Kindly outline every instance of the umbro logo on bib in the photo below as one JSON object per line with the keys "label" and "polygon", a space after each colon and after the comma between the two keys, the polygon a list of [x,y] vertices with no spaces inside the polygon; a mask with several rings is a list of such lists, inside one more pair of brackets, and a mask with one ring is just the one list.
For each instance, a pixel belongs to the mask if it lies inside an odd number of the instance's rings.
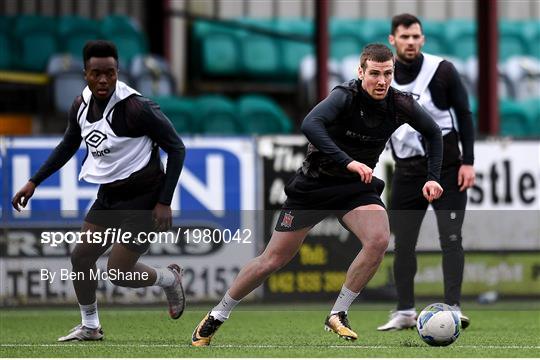
{"label": "umbro logo on bib", "polygon": [[101,145],[103,141],[107,139],[107,135],[97,130],[94,130],[88,134],[85,138],[86,143],[90,146],[96,148],[96,150],[92,151],[90,151],[93,156],[95,157],[99,157],[104,156],[110,153],[110,149],[107,148],[102,150],[98,150],[97,147]]}
{"label": "umbro logo on bib", "polygon": [[86,143],[91,146],[95,148],[97,148],[103,141],[107,139],[107,135],[97,130],[94,130],[88,134],[85,138]]}

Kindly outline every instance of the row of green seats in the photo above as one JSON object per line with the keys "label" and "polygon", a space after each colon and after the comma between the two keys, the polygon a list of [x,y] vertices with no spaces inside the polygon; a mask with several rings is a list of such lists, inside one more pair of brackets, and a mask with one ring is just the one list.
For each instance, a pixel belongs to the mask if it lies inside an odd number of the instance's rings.
{"label": "row of green seats", "polygon": [[[540,137],[540,98],[532,98],[526,100],[518,101],[510,99],[500,99],[499,104],[500,136],[527,137]],[[476,125],[478,124],[478,103],[476,99],[471,99],[471,109],[473,113],[473,118]]]}
{"label": "row of green seats", "polygon": [[[254,32],[249,29],[205,21],[198,21],[193,24],[192,36],[195,61],[204,75],[215,76],[241,76],[259,78],[293,78],[297,76],[301,60],[307,55],[315,53],[313,43],[279,38]],[[364,46],[371,42],[380,42],[388,44],[388,35],[390,31],[390,21],[385,19],[334,19],[329,24],[331,57],[338,60],[348,55],[359,54]],[[464,59],[476,55],[476,23],[469,20],[455,19],[441,22],[423,21],[424,31],[427,39],[424,51],[436,54],[443,54]],[[499,47],[501,60],[517,55],[532,55],[540,58],[540,21],[503,21],[499,21],[500,40]],[[239,23],[285,34],[291,34],[312,37],[314,33],[313,21],[309,19],[265,19],[243,18],[235,20]]]}
{"label": "row of green seats", "polygon": [[305,36],[307,41],[303,42],[285,39],[279,39],[266,35],[251,32],[247,30],[204,21],[195,22],[192,30],[195,60],[193,64],[199,64],[204,75],[230,76],[245,75],[256,78],[272,78],[276,76],[283,78],[296,79],[300,62],[305,56],[314,52],[314,48],[310,40],[313,33],[313,24],[311,20],[302,19],[286,20],[271,20],[246,18],[238,20],[242,24],[285,34]]}
{"label": "row of green seats", "polygon": [[31,15],[22,15],[14,17],[0,16],[0,69],[44,72],[49,58],[56,53],[67,53],[82,59],[82,50],[86,41],[94,39],[106,39],[114,42],[118,48],[120,61],[123,68],[137,55],[148,53],[147,39],[128,16],[112,15],[105,17],[101,21],[77,16],[64,16],[56,18],[52,17]]}
{"label": "row of green seats", "polygon": [[171,121],[178,133],[183,134],[239,135],[254,134],[283,134],[290,133],[293,127],[290,120],[280,107],[272,100],[266,97],[257,95],[246,95],[235,101],[221,95],[207,95],[194,98],[170,96],[153,98]]}

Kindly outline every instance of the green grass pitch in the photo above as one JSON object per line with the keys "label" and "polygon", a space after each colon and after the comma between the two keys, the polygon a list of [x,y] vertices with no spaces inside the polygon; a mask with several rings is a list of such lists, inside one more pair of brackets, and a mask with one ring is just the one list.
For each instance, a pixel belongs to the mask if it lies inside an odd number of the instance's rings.
{"label": "green grass pitch", "polygon": [[191,332],[210,307],[190,307],[179,320],[169,320],[165,308],[100,308],[100,317],[105,334],[105,341],[76,343],[57,343],[56,339],[61,336],[79,321],[79,313],[76,307],[63,309],[34,309],[0,310],[0,357],[326,357],[406,357],[410,358],[427,357],[538,357],[540,353],[540,309],[537,303],[518,304],[509,303],[492,306],[468,306],[466,313],[471,319],[471,327],[461,333],[456,343],[444,348],[429,347],[421,341],[415,330],[395,332],[379,332],[374,329],[387,319],[389,305],[357,304],[350,310],[349,317],[352,327],[360,336],[357,342],[348,342],[323,330],[323,323],[330,305],[295,304],[285,305],[255,305],[241,304],[226,323],[219,329],[209,348],[194,348],[190,346]]}

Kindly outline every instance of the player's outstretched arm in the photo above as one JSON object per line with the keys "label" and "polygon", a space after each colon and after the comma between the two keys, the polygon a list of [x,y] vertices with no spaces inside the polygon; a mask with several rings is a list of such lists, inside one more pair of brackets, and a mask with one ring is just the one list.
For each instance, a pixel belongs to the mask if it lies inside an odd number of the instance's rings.
{"label": "player's outstretched arm", "polygon": [[12,207],[19,212],[21,211],[21,207],[25,208],[27,204],[29,199],[31,198],[34,193],[36,186],[32,181],[28,181],[15,195],[12,200]]}

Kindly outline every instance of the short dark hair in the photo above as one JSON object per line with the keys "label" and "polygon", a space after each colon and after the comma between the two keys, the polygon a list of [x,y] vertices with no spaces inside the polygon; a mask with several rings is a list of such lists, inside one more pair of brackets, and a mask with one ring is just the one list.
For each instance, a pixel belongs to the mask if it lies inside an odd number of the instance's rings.
{"label": "short dark hair", "polygon": [[417,23],[420,27],[422,32],[423,32],[422,24],[420,20],[415,16],[411,14],[407,13],[403,13],[395,16],[392,18],[391,29],[391,34],[394,35],[397,28],[402,25],[406,28],[408,28],[412,25]]}
{"label": "short dark hair", "polygon": [[115,44],[109,41],[103,40],[91,40],[85,43],[83,50],[83,58],[85,68],[88,61],[92,57],[113,57],[116,61],[118,66],[118,52]]}
{"label": "short dark hair", "polygon": [[363,70],[365,70],[367,66],[367,61],[369,60],[377,62],[385,62],[389,60],[393,60],[394,58],[393,54],[390,48],[385,45],[381,43],[373,43],[365,46],[362,52],[360,59],[360,64]]}

